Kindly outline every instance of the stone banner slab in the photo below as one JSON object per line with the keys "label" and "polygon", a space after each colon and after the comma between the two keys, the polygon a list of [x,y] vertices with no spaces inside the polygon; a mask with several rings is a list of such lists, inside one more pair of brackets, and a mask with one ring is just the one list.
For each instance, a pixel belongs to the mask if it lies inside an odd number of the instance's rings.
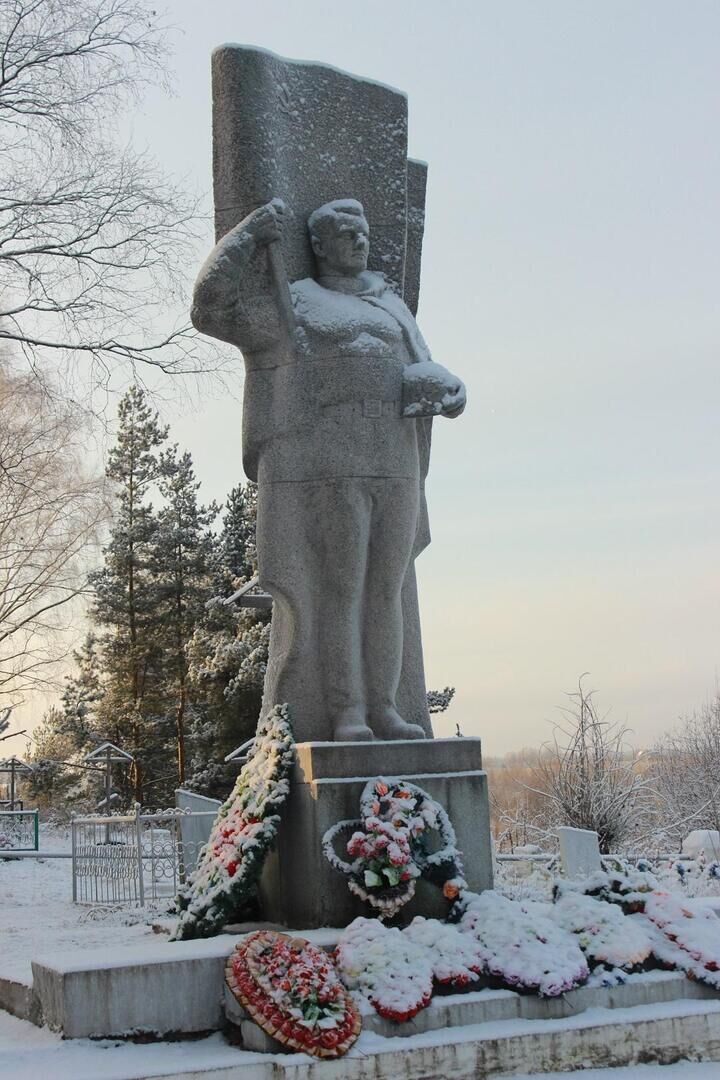
{"label": "stone banner slab", "polygon": [[[324,64],[287,59],[261,48],[227,43],[214,50],[212,61],[213,103],[213,163],[216,234],[217,240],[256,208],[278,196],[286,202],[288,213],[282,251],[291,282],[313,275],[315,268],[305,225],[310,213],[323,203],[340,198],[357,198],[365,208],[373,237],[369,268],[385,273],[407,297],[411,311],[417,309],[427,166],[420,161],[407,162],[407,98],[403,92]],[[405,285],[406,263],[410,276]]]}

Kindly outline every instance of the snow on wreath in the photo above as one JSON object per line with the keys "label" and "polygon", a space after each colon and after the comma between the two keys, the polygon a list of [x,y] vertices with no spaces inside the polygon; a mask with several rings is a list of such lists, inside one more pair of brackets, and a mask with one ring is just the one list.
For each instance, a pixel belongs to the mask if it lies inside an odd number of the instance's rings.
{"label": "snow on wreath", "polygon": [[345,989],[331,958],[326,952],[306,940],[270,930],[262,930],[252,933],[237,944],[226,965],[226,980],[230,990],[255,1023],[270,1036],[290,1048],[321,1058],[341,1057],[357,1039],[361,1025],[359,1013],[352,999]]}
{"label": "snow on wreath", "polygon": [[[456,846],[456,837],[447,813],[427,792],[407,781],[387,780],[381,777],[367,782],[360,799],[361,819],[341,821],[326,832],[323,838],[323,852],[332,866],[347,877],[349,890],[378,910],[381,919],[393,917],[414,895],[416,878],[423,876],[442,887],[445,897],[452,901],[467,887],[463,875],[462,857]],[[349,864],[336,853],[335,844],[337,837],[354,829],[346,847],[347,854],[354,860]],[[430,852],[430,836],[439,835],[440,849]]]}
{"label": "snow on wreath", "polygon": [[215,936],[226,923],[244,914],[267,855],[275,840],[282,806],[289,792],[289,774],[294,758],[294,743],[287,704],[275,708],[259,723],[252,749],[229,797],[219,810],[207,844],[201,850],[196,868],[179,893],[177,902],[180,918],[172,939],[179,940]]}

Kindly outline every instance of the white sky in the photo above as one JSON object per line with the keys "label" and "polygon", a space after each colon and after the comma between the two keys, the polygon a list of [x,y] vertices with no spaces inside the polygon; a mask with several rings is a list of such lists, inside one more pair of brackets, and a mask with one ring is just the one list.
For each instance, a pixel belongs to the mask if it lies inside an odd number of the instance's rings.
{"label": "white sky", "polygon": [[[210,49],[228,40],[260,45],[290,57],[319,60],[397,86],[410,96],[410,153],[430,162],[420,324],[437,361],[458,372],[468,384],[469,406],[460,421],[437,421],[429,493],[434,543],[418,562],[429,687],[457,685],[457,699],[436,733],[480,734],[490,755],[538,742],[550,735],[546,722],[586,670],[601,705],[630,725],[642,745],[714,693],[720,660],[718,283],[720,278],[720,83],[718,76],[720,5],[702,0],[686,4],[661,0],[451,0],[252,2],[173,0],[170,15],[178,27],[177,97],[150,96],[133,130],[166,167],[206,192],[211,184]],[[168,411],[173,437],[193,452],[205,499],[221,499],[240,477],[240,402],[228,396]]]}

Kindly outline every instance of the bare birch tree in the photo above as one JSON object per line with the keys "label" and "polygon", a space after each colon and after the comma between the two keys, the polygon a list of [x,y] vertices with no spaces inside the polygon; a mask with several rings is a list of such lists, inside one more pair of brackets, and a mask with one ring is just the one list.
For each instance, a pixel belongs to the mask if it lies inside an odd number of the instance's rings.
{"label": "bare birch tree", "polygon": [[664,817],[665,832],[672,843],[679,844],[691,829],[711,829],[720,831],[720,692],[714,699],[688,717],[683,718],[677,728],[666,735],[650,753],[653,771],[657,774],[657,786],[666,810]]}
{"label": "bare birch tree", "polygon": [[198,220],[196,203],[164,176],[150,158],[123,145],[120,131],[123,114],[149,85],[164,82],[169,27],[143,0],[0,0],[0,340],[16,343],[34,373],[50,360],[53,370],[86,360],[95,382],[107,383],[116,367],[149,364],[170,373],[205,370],[214,361],[188,324],[184,291],[186,267],[195,262],[194,245]]}
{"label": "bare birch tree", "polygon": [[102,482],[84,472],[82,437],[87,434],[80,408],[58,402],[34,376],[13,374],[6,363],[0,361],[0,706],[19,703],[29,691],[51,687],[59,664],[74,642],[77,599],[84,592],[89,553],[93,552],[104,511]]}

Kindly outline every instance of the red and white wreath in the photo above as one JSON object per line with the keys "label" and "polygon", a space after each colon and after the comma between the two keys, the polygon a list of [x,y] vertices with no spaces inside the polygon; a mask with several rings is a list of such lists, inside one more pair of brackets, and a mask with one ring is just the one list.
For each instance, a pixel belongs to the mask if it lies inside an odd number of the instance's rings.
{"label": "red and white wreath", "polygon": [[344,1055],[358,1037],[361,1025],[360,1016],[352,999],[343,986],[331,958],[323,951],[306,940],[269,930],[261,930],[250,935],[237,945],[226,964],[226,980],[231,991],[252,1019],[269,1035],[289,1047],[320,1058],[336,1058]]}

